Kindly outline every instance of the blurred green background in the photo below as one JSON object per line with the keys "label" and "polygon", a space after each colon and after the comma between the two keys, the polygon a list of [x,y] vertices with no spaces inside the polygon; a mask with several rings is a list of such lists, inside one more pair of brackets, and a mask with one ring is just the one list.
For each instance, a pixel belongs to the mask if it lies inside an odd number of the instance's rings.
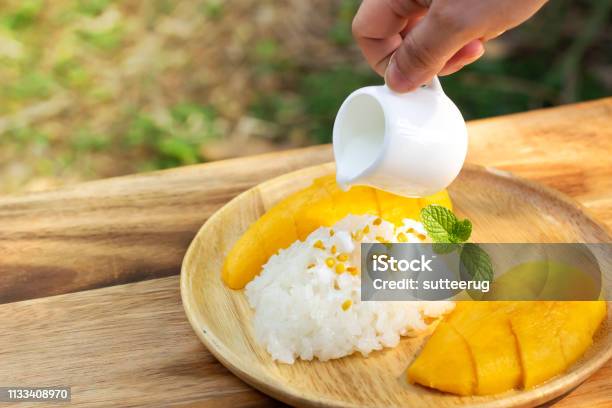
{"label": "blurred green background", "polygon": [[[359,0],[136,0],[2,0],[0,7],[0,193],[42,190],[73,182],[227,158],[330,141],[332,120],[342,100],[355,88],[382,82],[364,63],[351,38],[350,25]],[[608,96],[612,89],[612,47],[611,0],[553,0],[531,21],[487,44],[486,57],[443,81],[444,88],[469,120]]]}

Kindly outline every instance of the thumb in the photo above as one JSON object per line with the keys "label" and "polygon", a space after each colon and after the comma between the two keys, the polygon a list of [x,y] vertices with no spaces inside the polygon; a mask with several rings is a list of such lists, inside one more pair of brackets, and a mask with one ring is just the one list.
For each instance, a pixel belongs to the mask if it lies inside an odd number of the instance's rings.
{"label": "thumb", "polygon": [[436,74],[442,70],[448,60],[466,44],[470,41],[468,27],[462,27],[458,21],[449,21],[441,18],[436,14],[430,12],[411,30],[407,34],[393,56],[385,73],[385,81],[390,88],[397,92],[408,92],[430,81]]}

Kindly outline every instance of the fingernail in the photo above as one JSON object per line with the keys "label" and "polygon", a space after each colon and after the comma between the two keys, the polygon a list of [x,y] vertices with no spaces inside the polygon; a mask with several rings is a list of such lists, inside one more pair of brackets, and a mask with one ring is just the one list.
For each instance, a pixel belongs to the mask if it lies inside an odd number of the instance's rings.
{"label": "fingernail", "polygon": [[485,52],[485,50],[486,49],[482,48],[477,55],[473,57],[473,59],[468,63],[471,63],[477,60],[483,56]]}
{"label": "fingernail", "polygon": [[385,73],[385,82],[389,88],[397,92],[406,92],[411,90],[415,87],[413,81],[408,78],[405,74],[401,72],[396,62],[392,60],[389,65]]}

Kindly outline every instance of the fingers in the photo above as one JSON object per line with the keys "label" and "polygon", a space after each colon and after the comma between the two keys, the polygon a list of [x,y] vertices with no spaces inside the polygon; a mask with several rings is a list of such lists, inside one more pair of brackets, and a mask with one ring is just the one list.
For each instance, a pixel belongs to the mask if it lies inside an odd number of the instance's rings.
{"label": "fingers", "polygon": [[408,32],[395,54],[385,73],[385,79],[388,86],[396,92],[408,92],[429,81],[446,67],[447,63],[453,56],[458,55],[449,71],[458,67],[465,61],[478,58],[481,53],[478,44],[471,44],[476,32],[466,22],[465,24],[453,14],[441,13],[431,10],[413,29]]}
{"label": "fingers", "polygon": [[363,37],[357,40],[362,52],[368,63],[379,75],[384,76],[385,71],[387,68],[391,55],[395,52],[402,42],[402,38],[398,35],[382,40],[366,38]]}
{"label": "fingers", "polygon": [[473,40],[464,46],[448,60],[443,68],[437,75],[443,76],[452,74],[458,71],[465,66],[477,60],[483,55],[485,50],[483,42],[480,40]]}
{"label": "fingers", "polygon": [[353,34],[367,61],[374,70],[381,75],[384,75],[390,56],[395,52],[402,42],[402,32],[416,23],[425,13],[427,9],[412,0],[364,0],[353,21]]}
{"label": "fingers", "polygon": [[429,81],[437,74],[447,75],[478,59],[484,53],[483,42],[495,37],[523,22],[537,11],[547,0],[498,0],[494,1],[472,0],[364,0],[353,22],[353,32],[369,64],[380,74],[384,74],[387,85],[396,92],[408,92]]}

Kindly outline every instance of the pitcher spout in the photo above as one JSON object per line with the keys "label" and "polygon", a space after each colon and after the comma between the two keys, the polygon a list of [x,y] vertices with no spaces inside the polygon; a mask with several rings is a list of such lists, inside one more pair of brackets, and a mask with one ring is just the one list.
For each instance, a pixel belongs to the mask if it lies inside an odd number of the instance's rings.
{"label": "pitcher spout", "polygon": [[336,181],[339,187],[342,191],[348,191],[352,185],[353,180],[350,180],[346,177],[338,172],[337,171],[336,180]]}

